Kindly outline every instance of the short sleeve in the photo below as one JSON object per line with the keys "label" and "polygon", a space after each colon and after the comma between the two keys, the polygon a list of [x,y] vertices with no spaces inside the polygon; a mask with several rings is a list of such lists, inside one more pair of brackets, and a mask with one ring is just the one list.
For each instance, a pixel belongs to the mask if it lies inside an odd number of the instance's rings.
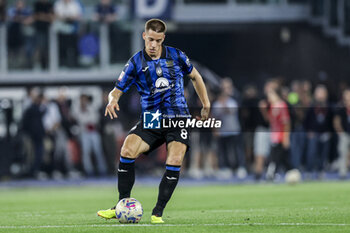
{"label": "short sleeve", "polygon": [[185,75],[189,74],[191,73],[193,69],[193,65],[191,63],[189,59],[185,53],[179,50],[178,49],[179,58],[182,70]]}
{"label": "short sleeve", "polygon": [[133,63],[132,63],[130,59],[126,65],[125,65],[123,70],[120,74],[116,83],[115,87],[123,92],[126,92],[135,82],[135,68]]}

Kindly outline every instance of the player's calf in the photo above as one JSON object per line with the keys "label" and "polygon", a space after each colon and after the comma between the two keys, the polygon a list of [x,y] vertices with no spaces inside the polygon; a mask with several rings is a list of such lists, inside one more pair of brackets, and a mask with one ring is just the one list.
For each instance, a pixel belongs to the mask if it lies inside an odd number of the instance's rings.
{"label": "player's calf", "polygon": [[119,165],[118,170],[118,182],[119,200],[130,197],[131,191],[135,181],[135,159],[132,159],[121,156]]}
{"label": "player's calf", "polygon": [[166,170],[162,178],[161,182],[159,186],[159,191],[157,203],[155,207],[152,212],[152,215],[157,217],[161,217],[163,215],[163,211],[166,205],[170,199],[174,190],[175,190],[177,183],[178,183],[180,171],[181,167],[179,166],[170,165],[166,165]]}

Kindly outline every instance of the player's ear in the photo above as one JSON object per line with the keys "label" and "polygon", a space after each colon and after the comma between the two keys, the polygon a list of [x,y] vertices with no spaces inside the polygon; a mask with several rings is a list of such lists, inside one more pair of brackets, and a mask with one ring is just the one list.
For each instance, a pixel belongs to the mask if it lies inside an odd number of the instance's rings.
{"label": "player's ear", "polygon": [[144,31],[142,34],[142,37],[145,41],[146,39],[146,33]]}

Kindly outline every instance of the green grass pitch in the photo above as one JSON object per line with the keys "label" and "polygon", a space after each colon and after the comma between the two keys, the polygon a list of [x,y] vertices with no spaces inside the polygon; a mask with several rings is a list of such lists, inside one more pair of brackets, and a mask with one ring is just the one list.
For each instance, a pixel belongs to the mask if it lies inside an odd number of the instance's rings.
{"label": "green grass pitch", "polygon": [[265,233],[282,232],[323,233],[350,232],[350,182],[326,182],[322,183],[304,183],[294,186],[289,186],[284,184],[201,186],[179,186],[176,190],[164,213],[165,225],[150,225],[150,213],[157,196],[157,186],[152,187],[136,186],[133,191],[133,196],[142,203],[144,210],[144,216],[139,224],[132,224],[122,225],[116,220],[104,220],[96,216],[96,210],[111,207],[116,201],[116,187],[97,186],[16,188],[0,188],[0,232],[43,232],[47,233],[56,232],[167,232],[253,232]]}

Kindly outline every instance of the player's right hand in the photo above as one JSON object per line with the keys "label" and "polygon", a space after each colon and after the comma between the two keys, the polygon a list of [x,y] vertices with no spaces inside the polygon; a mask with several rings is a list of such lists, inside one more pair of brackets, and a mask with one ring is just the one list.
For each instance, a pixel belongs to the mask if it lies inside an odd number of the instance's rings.
{"label": "player's right hand", "polygon": [[201,120],[204,121],[208,119],[209,118],[210,108],[211,107],[203,107],[201,110]]}
{"label": "player's right hand", "polygon": [[118,117],[115,110],[119,111],[120,109],[119,110],[119,105],[117,101],[110,101],[106,107],[105,114],[106,117],[108,113],[109,117],[110,115],[110,119],[118,118]]}

